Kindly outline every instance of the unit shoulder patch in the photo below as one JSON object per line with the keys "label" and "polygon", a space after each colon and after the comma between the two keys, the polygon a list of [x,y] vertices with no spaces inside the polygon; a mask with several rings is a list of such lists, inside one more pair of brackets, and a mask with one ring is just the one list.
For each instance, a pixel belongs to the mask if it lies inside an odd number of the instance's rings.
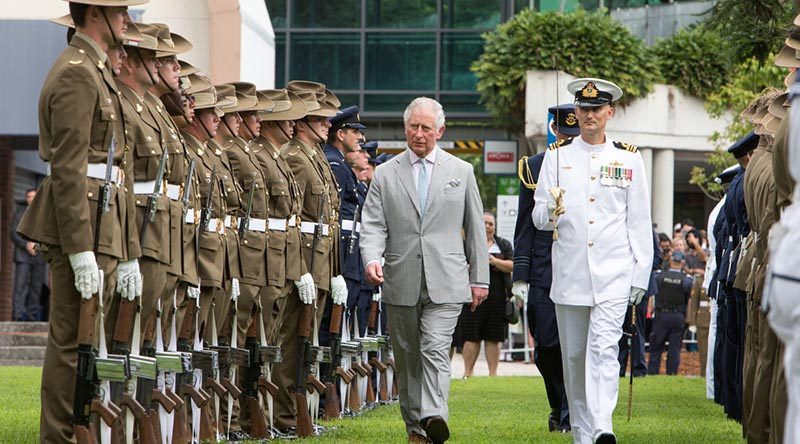
{"label": "unit shoulder patch", "polygon": [[624,150],[635,153],[639,151],[637,146],[626,143],[625,142],[613,141],[613,143],[616,148]]}
{"label": "unit shoulder patch", "polygon": [[569,139],[565,139],[557,141],[548,145],[548,150],[554,150],[568,145],[572,143],[573,138],[567,138]]}

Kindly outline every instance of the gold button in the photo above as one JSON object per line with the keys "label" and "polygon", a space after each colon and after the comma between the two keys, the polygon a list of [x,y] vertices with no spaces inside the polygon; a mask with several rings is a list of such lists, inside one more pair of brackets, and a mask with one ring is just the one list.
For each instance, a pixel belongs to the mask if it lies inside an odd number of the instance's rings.
{"label": "gold button", "polygon": [[596,176],[592,175],[591,177],[590,175],[590,178],[593,182],[596,178]]}
{"label": "gold button", "polygon": [[110,98],[106,98],[106,103],[110,104],[112,102]]}
{"label": "gold button", "polygon": [[310,248],[312,246],[310,245],[312,244],[308,243],[307,242],[306,247]]}
{"label": "gold button", "polygon": [[136,204],[138,205],[141,204],[140,200],[136,200]]}
{"label": "gold button", "polygon": [[94,193],[93,195],[93,192],[88,192],[88,197],[91,197],[89,198],[93,197]]}
{"label": "gold button", "polygon": [[151,150],[151,154],[155,155],[156,153],[156,151],[155,150]]}
{"label": "gold button", "polygon": [[150,141],[152,141],[152,137],[150,136],[146,136],[146,140],[149,142]]}
{"label": "gold button", "polygon": [[81,54],[85,54],[85,50],[81,49],[80,49],[77,51]]}
{"label": "gold button", "polygon": [[595,197],[590,197],[589,200],[590,202],[594,202],[595,201]]}
{"label": "gold button", "polygon": [[285,191],[282,190],[281,193],[283,196],[285,193]]}
{"label": "gold button", "polygon": [[115,120],[115,114],[112,113],[110,116],[111,120]]}
{"label": "gold button", "polygon": [[588,244],[589,247],[591,247],[595,244],[594,243],[593,241],[589,241]]}
{"label": "gold button", "polygon": [[244,244],[248,244],[248,240],[246,239],[244,239],[243,242]]}
{"label": "gold button", "polygon": [[590,219],[589,222],[589,224],[594,224],[595,220],[594,222],[594,219]]}

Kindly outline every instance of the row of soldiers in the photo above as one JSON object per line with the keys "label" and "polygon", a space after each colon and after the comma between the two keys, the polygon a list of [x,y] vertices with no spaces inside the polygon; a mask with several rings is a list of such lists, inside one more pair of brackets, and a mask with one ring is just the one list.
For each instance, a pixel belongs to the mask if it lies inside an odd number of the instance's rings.
{"label": "row of soldiers", "polygon": [[[779,223],[785,208],[790,204],[794,182],[789,173],[788,151],[789,111],[792,99],[789,92],[769,88],[751,102],[742,114],[756,128],[728,149],[736,158],[737,164],[722,173],[717,182],[727,184],[725,195],[712,212],[709,221],[714,257],[710,259],[705,285],[710,296],[715,299],[716,339],[713,345],[714,400],[723,405],[727,416],[742,423],[743,435],[749,443],[769,443],[794,442],[797,438],[795,432],[786,428],[787,386],[784,363],[784,345],[768,321],[770,308],[767,302],[765,286],[770,279],[772,241],[771,230]],[[800,64],[793,48],[800,47],[800,35],[796,29],[787,37],[786,46],[776,60],[776,65],[793,69],[784,82],[788,90],[796,81],[796,70]]]}
{"label": "row of soldiers", "polygon": [[[340,100],[320,83],[294,80],[281,90],[258,90],[252,83],[236,82],[213,85],[207,75],[177,57],[191,50],[191,43],[162,24],[132,23],[126,8],[148,0],[71,0],[70,14],[53,21],[68,27],[68,45],[48,74],[40,98],[40,154],[51,170],[18,227],[20,234],[37,243],[53,270],[52,314],[42,381],[41,442],[94,442],[98,432],[102,442],[190,442],[314,435],[320,395],[325,397],[325,416],[338,417],[343,410],[357,413],[375,400],[391,401],[394,387],[390,347],[377,319],[380,290],[366,285],[358,250],[359,216],[371,170],[361,145],[365,130],[354,107],[340,110]],[[352,329],[341,327],[343,319],[358,320]],[[374,380],[370,361],[383,376]],[[366,338],[368,316],[372,335]]]}

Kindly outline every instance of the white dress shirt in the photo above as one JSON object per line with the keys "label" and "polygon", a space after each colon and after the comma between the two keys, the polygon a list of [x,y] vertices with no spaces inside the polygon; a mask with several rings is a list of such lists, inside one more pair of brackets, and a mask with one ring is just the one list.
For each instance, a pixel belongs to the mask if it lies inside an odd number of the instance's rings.
{"label": "white dress shirt", "polygon": [[[420,158],[409,148],[409,159],[412,165],[414,181],[414,188],[417,189],[418,179],[423,162],[420,162]],[[426,170],[429,180],[429,188],[433,172],[433,169],[435,165],[436,155],[439,148],[437,144],[430,153],[424,159]]]}

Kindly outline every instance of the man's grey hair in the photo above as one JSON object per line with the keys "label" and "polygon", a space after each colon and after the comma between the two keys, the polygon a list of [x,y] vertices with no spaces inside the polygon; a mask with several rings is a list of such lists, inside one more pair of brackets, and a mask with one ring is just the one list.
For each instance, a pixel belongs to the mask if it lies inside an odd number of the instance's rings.
{"label": "man's grey hair", "polygon": [[435,122],[435,126],[437,130],[441,128],[445,125],[445,116],[442,105],[435,100],[427,97],[417,97],[411,102],[405,110],[403,116],[404,124],[407,124],[411,114],[414,109],[421,108],[432,111],[436,114]]}

